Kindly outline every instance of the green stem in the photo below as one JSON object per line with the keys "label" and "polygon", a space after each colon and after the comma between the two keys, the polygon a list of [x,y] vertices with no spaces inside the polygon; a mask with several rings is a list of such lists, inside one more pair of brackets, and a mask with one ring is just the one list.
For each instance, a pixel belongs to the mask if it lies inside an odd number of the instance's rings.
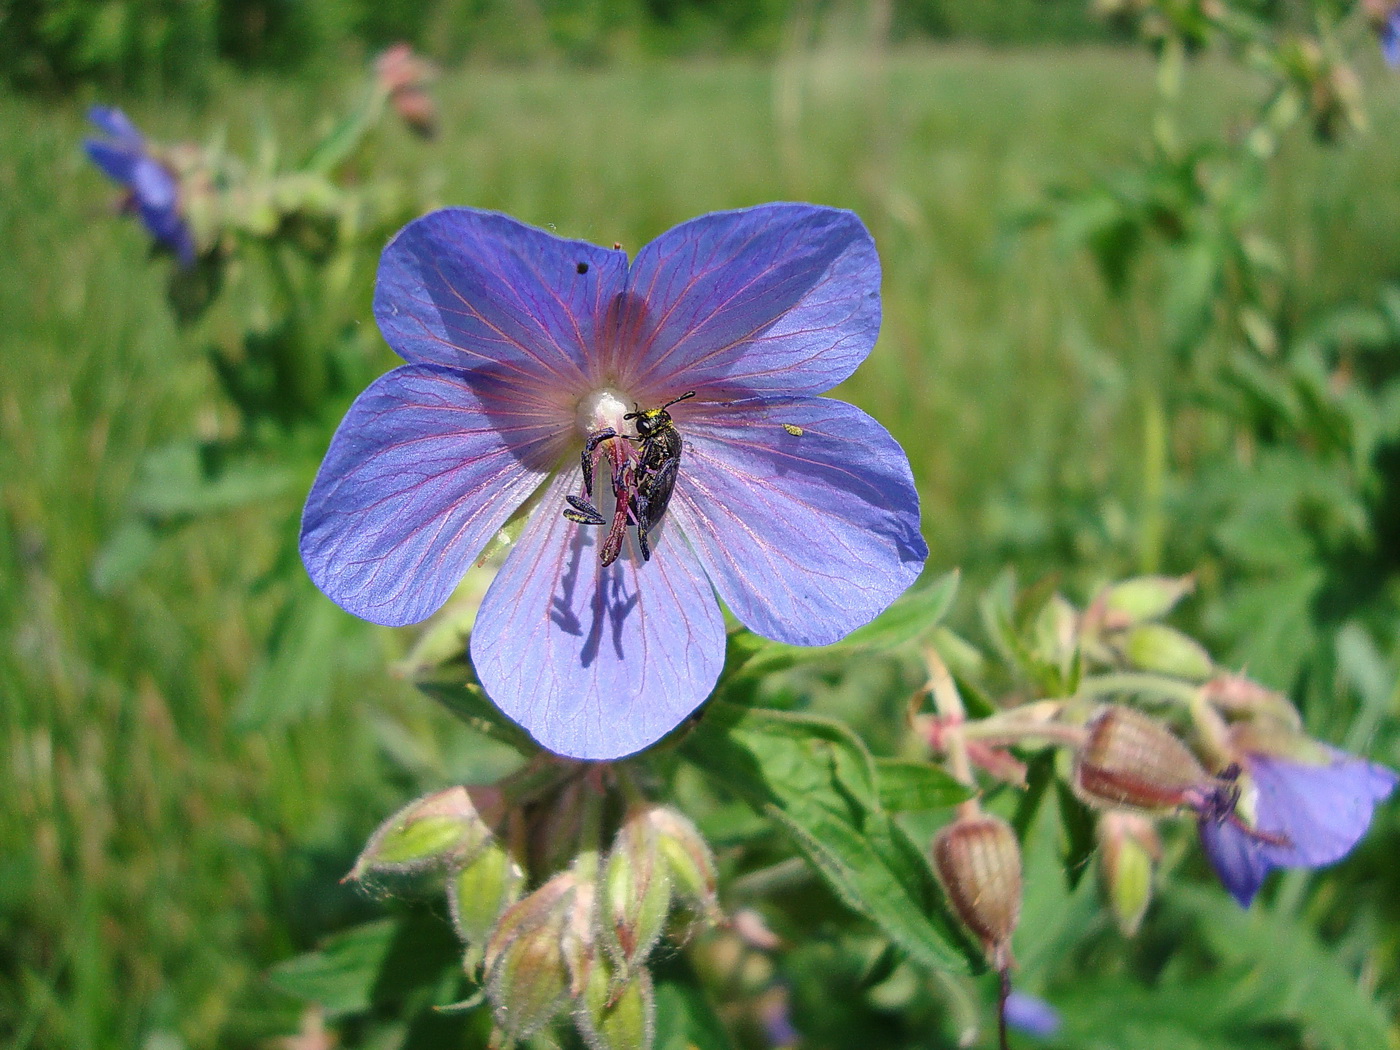
{"label": "green stem", "polygon": [[1131,672],[1120,672],[1082,678],[1079,684],[1078,696],[1099,697],[1125,693],[1149,694],[1171,701],[1190,705],[1200,688],[1190,683],[1160,675]]}
{"label": "green stem", "polygon": [[580,826],[577,849],[572,869],[581,882],[589,883],[597,881],[601,864],[603,806],[606,796],[602,783],[602,770],[596,766],[591,768],[584,774],[582,786]]}

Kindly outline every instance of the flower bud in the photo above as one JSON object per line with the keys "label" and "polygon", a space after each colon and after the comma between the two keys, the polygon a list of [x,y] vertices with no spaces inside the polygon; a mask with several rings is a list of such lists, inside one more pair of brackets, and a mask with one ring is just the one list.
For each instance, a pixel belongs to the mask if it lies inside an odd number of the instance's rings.
{"label": "flower bud", "polygon": [[457,786],[421,798],[405,807],[382,824],[371,837],[347,878],[360,878],[367,872],[415,872],[434,865],[457,865],[469,862],[492,841],[505,810],[503,794],[496,786]]}
{"label": "flower bud", "polygon": [[1095,604],[1101,608],[1104,626],[1110,629],[1120,629],[1162,618],[1194,587],[1194,577],[1141,576],[1121,581],[1106,588],[1101,592]]}
{"label": "flower bud", "polygon": [[1057,593],[1050,598],[1041,609],[1035,620],[1032,633],[1033,654],[1049,666],[1057,669],[1066,677],[1080,652],[1079,627],[1081,617],[1073,605]]}
{"label": "flower bud", "polygon": [[1151,899],[1153,866],[1161,854],[1161,845],[1152,822],[1139,814],[1122,811],[1109,811],[1100,818],[1096,829],[1099,842],[1099,869],[1102,887],[1117,925],[1125,937],[1133,937],[1138,930]]}
{"label": "flower bud", "polygon": [[660,849],[659,836],[651,817],[652,807],[643,805],[631,808],[617,832],[605,866],[601,889],[601,916],[608,947],[624,974],[630,974],[632,967],[644,960],[659,937],[669,911],[671,896],[670,868]]}
{"label": "flower bud", "polygon": [[1268,688],[1243,675],[1227,673],[1215,676],[1201,686],[1201,696],[1213,707],[1228,714],[1249,716],[1266,715],[1296,730],[1301,727],[1301,721],[1296,710],[1283,693]]}
{"label": "flower bud", "polygon": [[1198,642],[1179,631],[1160,623],[1142,623],[1129,628],[1117,643],[1120,653],[1130,666],[1142,671],[1163,674],[1194,681],[1204,680],[1212,675],[1214,666],[1208,653]]}
{"label": "flower bud", "polygon": [[437,128],[437,110],[432,97],[424,90],[417,88],[408,88],[394,93],[391,97],[391,104],[397,114],[409,129],[424,138],[430,139],[436,136]]}
{"label": "flower bud", "polygon": [[449,908],[454,926],[460,938],[468,945],[482,945],[503,911],[518,900],[525,884],[526,873],[512,850],[503,841],[493,841],[474,859],[449,877],[447,887]]}
{"label": "flower bud", "polygon": [[1018,922],[1022,890],[1020,849],[1010,824],[995,816],[980,814],[972,817],[963,817],[944,827],[935,838],[932,849],[934,867],[954,911],[962,921],[981,941],[989,962],[998,970],[1005,970],[1011,963],[1011,936]]}
{"label": "flower bud", "polygon": [[1169,810],[1191,802],[1197,792],[1211,788],[1212,780],[1189,749],[1161,723],[1133,709],[1111,704],[1098,713],[1088,726],[1088,737],[1075,760],[1074,785],[1076,792],[1090,804],[1124,806],[1151,811]]}
{"label": "flower bud", "polygon": [[561,873],[507,909],[502,915],[487,944],[485,953],[486,993],[494,1008],[496,1022],[508,1041],[526,1038],[550,1022],[569,998],[570,975],[565,953],[565,938],[570,925],[578,883],[573,873]]}
{"label": "flower bud", "polygon": [[597,931],[597,886],[592,880],[580,879],[568,910],[568,916],[561,943],[566,969],[569,976],[569,996],[576,1001],[583,996],[600,955]]}
{"label": "flower bud", "polygon": [[675,896],[693,904],[700,917],[707,922],[714,922],[718,916],[717,884],[718,878],[714,858],[707,842],[689,819],[670,807],[654,806],[647,813],[655,832],[658,845],[671,879],[672,891]]}
{"label": "flower bud", "polygon": [[585,992],[578,1003],[575,1014],[576,1027],[590,1050],[646,1050],[653,1044],[655,1027],[655,1002],[650,976],[644,967],[630,972],[624,984],[617,984],[617,977],[607,959],[600,957],[592,968]]}

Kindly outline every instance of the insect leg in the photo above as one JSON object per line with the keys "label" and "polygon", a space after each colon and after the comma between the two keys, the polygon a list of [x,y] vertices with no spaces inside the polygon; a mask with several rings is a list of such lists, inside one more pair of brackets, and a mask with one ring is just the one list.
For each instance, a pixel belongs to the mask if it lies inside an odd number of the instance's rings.
{"label": "insect leg", "polygon": [[573,495],[567,495],[566,499],[570,508],[563,511],[564,518],[579,524],[592,525],[603,525],[607,523],[599,510],[586,500]]}
{"label": "insect leg", "polygon": [[590,435],[581,454],[581,464],[586,496],[592,497],[593,484],[593,454],[598,446],[602,441],[619,436],[613,428],[605,428]]}
{"label": "insect leg", "polygon": [[651,523],[649,512],[650,502],[647,496],[639,492],[635,497],[633,503],[637,526],[637,536],[640,550],[645,561],[649,561],[651,554],[648,534]]}

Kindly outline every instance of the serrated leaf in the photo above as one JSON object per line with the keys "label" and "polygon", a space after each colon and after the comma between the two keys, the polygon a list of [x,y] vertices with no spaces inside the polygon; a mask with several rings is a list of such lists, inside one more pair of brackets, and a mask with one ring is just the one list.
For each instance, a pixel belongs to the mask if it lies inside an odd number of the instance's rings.
{"label": "serrated leaf", "polygon": [[331,1017],[366,1011],[372,1004],[372,993],[382,965],[397,932],[398,923],[390,918],[356,927],[332,937],[319,949],[273,966],[268,975],[270,982],[281,991],[298,998],[319,1003]]}
{"label": "serrated leaf", "polygon": [[918,849],[880,807],[873,762],[859,739],[841,724],[822,718],[748,708],[712,699],[702,720],[683,745],[686,757],[719,784],[780,824],[845,905],[874,922],[910,958],[929,969],[962,972],[981,968],[980,954],[937,903],[931,872]]}
{"label": "serrated leaf", "polygon": [[925,763],[893,759],[876,759],[876,766],[880,802],[883,808],[892,813],[920,811],[948,807],[972,797],[973,791],[941,767]]}

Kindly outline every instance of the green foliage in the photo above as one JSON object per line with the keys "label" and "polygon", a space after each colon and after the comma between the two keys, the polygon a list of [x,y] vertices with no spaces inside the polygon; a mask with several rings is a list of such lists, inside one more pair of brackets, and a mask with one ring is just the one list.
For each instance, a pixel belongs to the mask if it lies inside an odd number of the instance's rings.
{"label": "green foliage", "polygon": [[131,88],[166,89],[187,87],[204,75],[218,51],[216,23],[219,0],[108,0],[99,4],[80,0],[5,0],[0,6],[0,80],[24,87],[57,88],[91,80],[111,89]]}
{"label": "green foliage", "polygon": [[975,949],[960,935],[950,917],[936,907],[932,873],[905,832],[884,813],[878,770],[861,741],[838,721],[728,706],[723,700],[711,700],[699,728],[685,741],[686,756],[724,787],[779,824],[847,906],[871,919],[910,959],[933,970],[960,972],[981,966]]}
{"label": "green foliage", "polygon": [[[936,567],[965,566],[964,598],[934,638],[975,716],[1033,683],[1074,685],[1083,673],[1044,642],[1049,593],[1020,602],[1008,579],[983,633],[973,599],[1014,552],[1024,581],[1048,572],[1076,600],[1137,567],[1200,571],[1200,588],[1172,622],[1247,642],[1252,673],[1267,678],[1318,651],[1309,724],[1320,735],[1395,765],[1395,653],[1384,628],[1395,534],[1393,392],[1356,401],[1341,377],[1383,392],[1394,375],[1395,309],[1378,284],[1400,270],[1396,103],[1384,92],[1372,104],[1375,137],[1327,152],[1296,134],[1252,224],[1297,275],[1284,294],[1259,301],[1287,368],[1210,328],[1212,361],[1248,354],[1205,393],[1176,371],[1157,296],[1175,242],[1148,228],[1116,294],[1036,232],[1010,253],[995,250],[1005,219],[1048,181],[1065,184],[1136,159],[1154,107],[1151,63],[1126,53],[911,53],[868,58],[799,52],[779,72],[745,62],[589,72],[479,69],[443,78],[442,142],[423,152],[392,128],[352,164],[356,183],[399,175],[415,200],[497,207],[570,235],[634,246],[702,210],[793,197],[857,208],[876,234],[885,268],[884,332],[870,363],[838,393],[877,415],[910,451]],[[470,729],[382,670],[412,639],[351,624],[313,595],[268,588],[328,424],[269,425],[253,483],[222,442],[276,383],[227,387],[171,319],[163,277],[137,232],[106,221],[108,190],[81,163],[79,109],[0,97],[1,331],[0,456],[0,726],[5,750],[0,1027],[27,1047],[255,1047],[299,1029],[304,999],[325,1003],[344,1046],[484,1045],[483,1015],[433,1011],[470,994],[445,915],[397,917],[338,883],[377,821],[425,790],[507,773],[524,741],[491,739],[492,707],[457,669],[432,690]],[[908,699],[923,683],[904,651],[953,596],[944,577],[871,627],[867,647],[797,654],[736,634],[726,689],[701,767],[725,761],[723,777],[695,777],[689,741],[653,760],[718,848],[733,907],[757,908],[786,943],[779,953],[748,952],[759,990],[785,988],[805,1039],[822,1045],[947,1046],[988,1015],[989,982],[932,976],[910,959],[965,959],[939,914],[921,850],[961,796],[923,757],[901,749]],[[1010,816],[1024,797],[1028,896],[1016,946],[1024,989],[1048,995],[1067,1017],[1061,1046],[1326,1046],[1325,1010],[1355,1039],[1396,1002],[1394,808],[1380,814],[1372,848],[1345,866],[1266,889],[1268,937],[1234,929],[1170,894],[1127,945],[1098,913],[1081,816],[1056,788],[1050,753],[1027,754],[1032,790],[992,789],[985,805]],[[350,84],[216,83],[211,106],[134,113],[155,138],[204,137],[222,112],[231,152],[254,157],[259,120],[304,156],[333,124]],[[658,1046],[758,1044],[729,1008],[758,994],[701,966],[699,940],[657,970]],[[1186,140],[1223,125],[1254,93],[1236,72],[1205,60],[1183,87]],[[244,361],[248,317],[276,318],[277,291],[256,281],[221,290],[199,322],[231,361]],[[394,363],[367,321],[368,265],[343,287],[350,359],[372,374]],[[1149,501],[1148,400],[1170,403],[1170,470],[1159,504]],[[1167,840],[1167,878],[1195,882],[1187,827]],[[1152,507],[1171,514],[1156,565],[1143,552]],[[270,637],[289,639],[288,656],[254,677]],[[173,449],[165,475],[142,463],[149,450]],[[153,545],[153,521],[183,521],[179,533]],[[351,632],[328,669],[325,638]],[[445,648],[462,647],[463,627],[447,624]],[[1003,644],[1019,670],[996,674]],[[1221,427],[1217,404],[1248,423]],[[1235,465],[1219,451],[1263,450]]]}

